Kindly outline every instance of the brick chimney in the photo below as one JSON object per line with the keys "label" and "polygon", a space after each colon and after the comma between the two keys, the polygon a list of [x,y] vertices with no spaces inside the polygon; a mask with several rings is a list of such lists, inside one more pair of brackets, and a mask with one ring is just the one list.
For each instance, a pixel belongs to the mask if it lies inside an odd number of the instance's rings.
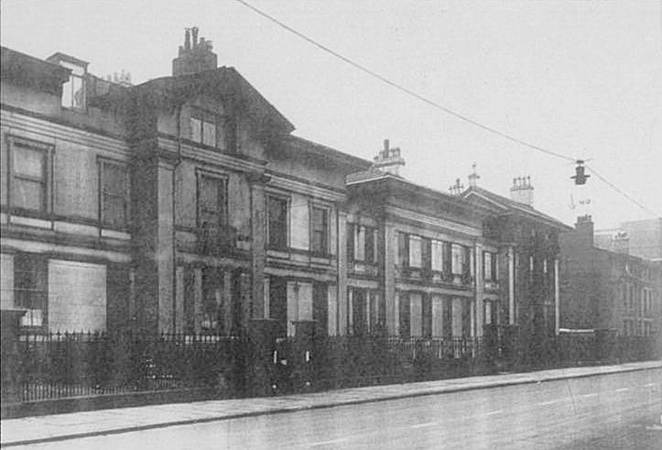
{"label": "brick chimney", "polygon": [[519,177],[513,179],[513,185],[510,190],[512,200],[533,207],[533,191],[534,189],[530,181],[530,176],[525,177]]}
{"label": "brick chimney", "polygon": [[385,139],[383,148],[374,159],[373,167],[375,168],[394,175],[399,176],[399,171],[401,167],[405,165],[405,161],[401,154],[400,148],[395,147],[390,149],[389,139]]}
{"label": "brick chimney", "polygon": [[217,68],[217,56],[212,50],[212,42],[202,37],[198,38],[198,27],[185,28],[185,38],[184,45],[179,47],[178,57],[172,60],[172,72],[173,76],[177,76],[201,72],[207,70],[212,70]]}
{"label": "brick chimney", "polygon": [[592,216],[589,215],[577,216],[577,221],[575,225],[575,233],[577,238],[576,243],[578,246],[587,247],[594,247],[594,224],[592,221]]}

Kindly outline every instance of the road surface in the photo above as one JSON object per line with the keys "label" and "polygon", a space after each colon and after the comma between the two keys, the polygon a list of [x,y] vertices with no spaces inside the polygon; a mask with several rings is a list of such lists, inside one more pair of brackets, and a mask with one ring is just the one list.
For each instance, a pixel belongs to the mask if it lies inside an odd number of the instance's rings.
{"label": "road surface", "polygon": [[444,448],[478,449],[508,448],[529,449],[552,448],[641,448],[662,449],[662,369],[606,375],[385,401],[364,404],[259,416],[101,436],[34,445],[29,448],[82,449],[134,449],[311,448],[368,448],[391,449]]}

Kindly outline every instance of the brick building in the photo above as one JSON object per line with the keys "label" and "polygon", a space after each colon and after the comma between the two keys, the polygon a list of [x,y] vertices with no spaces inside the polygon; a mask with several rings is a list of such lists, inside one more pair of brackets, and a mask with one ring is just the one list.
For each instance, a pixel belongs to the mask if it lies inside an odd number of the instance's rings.
{"label": "brick building", "polygon": [[662,264],[651,261],[622,252],[609,251],[596,246],[594,242],[594,226],[590,216],[580,216],[577,220],[574,230],[561,236],[562,255],[561,314],[561,327],[573,329],[593,329],[612,330],[624,335],[646,336],[654,334],[662,330]]}

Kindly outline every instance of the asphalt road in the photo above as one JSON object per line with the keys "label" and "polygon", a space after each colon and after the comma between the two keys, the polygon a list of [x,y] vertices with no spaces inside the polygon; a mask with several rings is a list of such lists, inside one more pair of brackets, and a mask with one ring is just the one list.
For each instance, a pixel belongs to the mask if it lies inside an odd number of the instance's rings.
{"label": "asphalt road", "polygon": [[641,448],[662,449],[662,369],[651,370],[428,396],[289,413],[267,415],[72,440],[30,446],[32,448],[83,449],[171,449],[274,448],[377,448],[382,449],[447,448],[451,449],[498,448],[538,449],[543,448]]}

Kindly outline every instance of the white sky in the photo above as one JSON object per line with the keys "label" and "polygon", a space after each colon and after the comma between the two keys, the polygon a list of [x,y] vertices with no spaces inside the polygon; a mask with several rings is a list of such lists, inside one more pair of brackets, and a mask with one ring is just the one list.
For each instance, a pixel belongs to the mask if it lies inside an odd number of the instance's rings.
{"label": "white sky", "polygon": [[[662,1],[451,1],[249,0],[253,4],[305,34],[394,81],[478,121],[538,145],[573,157],[592,158],[589,165],[658,214],[662,213]],[[221,65],[233,66],[296,126],[295,134],[370,160],[381,147],[384,137],[401,148],[407,161],[405,177],[445,192],[458,176],[465,182],[475,160],[482,186],[506,196],[514,176],[530,175],[535,188],[535,206],[571,225],[579,212],[569,208],[571,193],[575,201],[589,197],[596,228],[614,227],[621,221],[652,217],[593,177],[581,192],[571,184],[574,165],[527,149],[462,122],[373,79],[267,21],[234,0],[182,1],[78,1],[2,0],[1,45],[43,58],[59,50],[90,62],[90,71],[101,76],[124,69],[131,73],[134,84],[169,74],[186,26],[199,26],[201,36],[213,41]]]}

